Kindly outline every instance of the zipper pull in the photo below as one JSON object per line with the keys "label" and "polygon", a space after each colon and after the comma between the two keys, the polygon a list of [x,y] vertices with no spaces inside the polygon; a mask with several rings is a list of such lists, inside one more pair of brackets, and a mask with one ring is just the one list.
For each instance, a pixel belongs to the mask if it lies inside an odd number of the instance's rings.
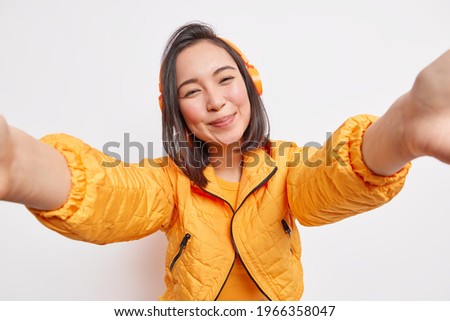
{"label": "zipper pull", "polygon": [[186,247],[187,243],[191,236],[188,232],[187,235],[186,233],[181,243],[180,244],[180,249],[184,249]]}
{"label": "zipper pull", "polygon": [[281,222],[282,224],[286,234],[288,234],[290,237],[291,230],[289,226],[285,220],[283,218]]}

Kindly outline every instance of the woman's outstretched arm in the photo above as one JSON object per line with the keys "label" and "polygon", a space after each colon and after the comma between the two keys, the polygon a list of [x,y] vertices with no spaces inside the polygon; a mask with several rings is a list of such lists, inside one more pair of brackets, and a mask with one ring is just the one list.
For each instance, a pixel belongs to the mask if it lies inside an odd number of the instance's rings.
{"label": "woman's outstretched arm", "polygon": [[47,210],[57,209],[62,206],[68,197],[71,186],[71,175],[64,156],[52,147],[37,140],[19,129],[9,126],[3,116],[0,115],[0,199],[2,200],[21,203],[29,207]]}
{"label": "woman's outstretched arm", "polygon": [[419,73],[411,90],[399,98],[383,116],[367,129],[363,139],[362,150],[364,160],[367,166],[378,175],[390,176],[399,170],[408,162],[420,156],[432,156],[450,165],[450,50],[448,50]]}

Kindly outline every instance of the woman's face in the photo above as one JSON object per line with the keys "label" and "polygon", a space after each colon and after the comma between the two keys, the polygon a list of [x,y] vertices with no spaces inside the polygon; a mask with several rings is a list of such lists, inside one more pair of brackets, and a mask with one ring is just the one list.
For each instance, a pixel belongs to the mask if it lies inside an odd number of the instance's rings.
{"label": "woman's face", "polygon": [[180,110],[190,131],[197,137],[207,143],[218,143],[224,146],[240,141],[250,122],[251,108],[245,84],[236,63],[226,50],[207,41],[201,41],[181,51],[176,62],[176,82],[178,93]]}

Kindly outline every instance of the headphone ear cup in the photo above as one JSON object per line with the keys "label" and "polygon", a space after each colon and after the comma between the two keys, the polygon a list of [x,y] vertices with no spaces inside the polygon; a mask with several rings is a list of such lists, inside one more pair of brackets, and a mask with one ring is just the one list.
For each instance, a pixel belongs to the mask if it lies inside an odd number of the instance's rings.
{"label": "headphone ear cup", "polygon": [[158,97],[158,100],[161,111],[162,111],[164,106],[163,102],[163,98],[161,92]]}
{"label": "headphone ear cup", "polygon": [[[158,85],[159,89],[159,93],[160,93],[158,97],[158,100],[161,111],[163,110],[164,106],[162,92],[162,85],[160,81]],[[161,75],[161,72],[160,73]]]}
{"label": "headphone ear cup", "polygon": [[253,67],[251,67],[247,69],[250,76],[252,80],[259,95],[262,95],[263,91],[262,82],[259,73],[257,69]]}
{"label": "headphone ear cup", "polygon": [[233,43],[227,39],[220,37],[219,38],[221,39],[227,44],[234,50],[237,52],[242,59],[251,78],[259,95],[262,95],[263,92],[262,81],[258,71],[249,61],[247,58],[239,48]]}

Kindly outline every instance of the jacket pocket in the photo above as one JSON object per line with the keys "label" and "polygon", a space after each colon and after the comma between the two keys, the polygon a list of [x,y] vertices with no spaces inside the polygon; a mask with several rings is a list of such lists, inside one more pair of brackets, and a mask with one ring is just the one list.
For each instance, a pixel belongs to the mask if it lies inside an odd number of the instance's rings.
{"label": "jacket pocket", "polygon": [[171,272],[175,264],[182,254],[191,236],[189,233],[186,233],[183,239],[180,244],[179,250],[178,252],[172,260],[169,269]]}
{"label": "jacket pocket", "polygon": [[289,244],[291,253],[293,254],[293,250],[290,244],[291,244],[291,240],[290,239],[292,230],[291,229],[285,219],[282,219],[281,222],[282,226],[284,231],[287,235],[289,239]]}

